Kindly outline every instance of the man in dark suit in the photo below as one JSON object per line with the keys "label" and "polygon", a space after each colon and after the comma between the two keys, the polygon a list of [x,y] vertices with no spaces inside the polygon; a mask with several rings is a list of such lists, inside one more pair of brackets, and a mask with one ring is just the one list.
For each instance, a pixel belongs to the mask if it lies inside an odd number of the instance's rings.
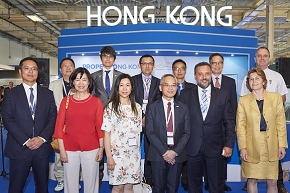
{"label": "man in dark suit", "polygon": [[49,158],[53,154],[53,150],[50,144],[54,130],[57,111],[52,91],[37,85],[36,80],[38,76],[38,66],[36,61],[32,58],[24,58],[19,65],[19,72],[22,78],[23,82],[21,85],[6,91],[3,102],[3,115],[4,127],[8,130],[6,145],[4,155],[10,159],[10,174],[9,193],[22,193],[24,186],[31,167],[33,170],[36,187],[35,193],[48,193]]}
{"label": "man in dark suit", "polygon": [[[112,87],[113,89],[117,78],[122,72],[118,71],[114,69],[113,65],[116,59],[116,53],[113,47],[109,46],[106,46],[102,48],[100,55],[101,61],[102,61],[103,69],[95,72],[91,74],[92,77],[94,81],[93,89],[91,93],[91,94],[101,99],[104,109],[111,98],[113,94],[111,91]],[[101,183],[104,175],[103,173],[104,167],[104,159],[101,160],[99,164],[99,179],[100,179],[99,183],[99,187],[101,187]]]}
{"label": "man in dark suit", "polygon": [[12,81],[10,81],[8,87],[4,88],[7,89],[12,89],[14,84]]}
{"label": "man in dark suit", "polygon": [[[196,85],[185,81],[186,69],[187,69],[186,62],[181,59],[178,59],[174,61],[172,65],[172,72],[176,78],[177,80],[177,92],[175,96],[175,99],[179,100],[178,99],[180,95],[181,90],[190,88],[195,87],[196,87]],[[186,190],[187,192],[188,188],[188,182],[187,175],[186,162],[184,162],[183,165],[182,169],[181,184],[185,191]]]}
{"label": "man in dark suit", "polygon": [[[218,53],[214,53],[209,57],[209,61],[212,69],[212,81],[211,85],[222,90],[224,90],[228,92],[229,98],[228,98],[231,104],[232,110],[234,117],[234,122],[235,120],[237,108],[237,101],[236,84],[234,79],[229,77],[222,74],[222,72],[224,65],[224,59],[222,55]],[[227,191],[231,191],[232,189],[226,184],[227,176],[227,157],[224,157],[224,166],[223,164],[224,169],[223,173],[224,185],[224,190]],[[205,172],[205,190],[209,190],[209,187],[206,174]]]}
{"label": "man in dark suit", "polygon": [[[160,98],[160,94],[159,89],[160,79],[159,79],[152,75],[152,72],[155,67],[155,63],[154,59],[151,55],[147,54],[142,56],[139,60],[139,68],[141,69],[141,73],[132,77],[133,84],[134,86],[135,96],[136,102],[140,104],[142,108],[142,114],[143,118],[142,122],[143,130],[144,133],[145,121],[145,116],[146,108],[147,104],[155,101],[159,99]],[[144,176],[148,184],[153,185],[152,178],[151,179],[152,174],[151,165],[149,161],[147,161],[147,154],[149,146],[149,142],[145,134],[144,136],[144,149],[145,155],[144,172]]]}
{"label": "man in dark suit", "polygon": [[[202,177],[204,168],[206,168],[209,184],[209,191],[212,193],[219,193],[224,192],[223,179],[223,156],[228,157],[232,155],[232,150],[235,140],[235,124],[231,106],[228,97],[228,93],[220,89],[211,86],[211,66],[206,62],[201,62],[196,65],[194,71],[194,76],[198,86],[191,89],[186,89],[181,92],[180,101],[188,105],[190,115],[191,129],[191,133],[188,145],[187,146],[187,170],[189,187],[188,191],[192,193],[202,193]],[[225,140],[220,140],[224,137],[223,125],[225,125]]]}
{"label": "man in dark suit", "polygon": [[161,78],[161,83],[159,88],[162,93],[162,98],[148,105],[146,113],[146,134],[150,142],[147,158],[151,162],[152,170],[152,176],[154,184],[154,192],[159,193],[164,193],[166,189],[166,193],[174,193],[178,191],[179,182],[183,163],[187,158],[185,148],[189,139],[190,133],[190,125],[188,108],[180,102],[174,99],[177,89],[177,82],[174,76],[175,75],[167,74]]}

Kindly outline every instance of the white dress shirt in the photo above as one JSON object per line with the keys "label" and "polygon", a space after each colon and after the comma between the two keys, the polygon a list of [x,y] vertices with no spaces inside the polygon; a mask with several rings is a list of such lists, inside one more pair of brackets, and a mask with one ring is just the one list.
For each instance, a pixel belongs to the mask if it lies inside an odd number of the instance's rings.
{"label": "white dress shirt", "polygon": [[202,94],[203,94],[202,90],[207,90],[206,94],[207,96],[207,109],[203,116],[203,119],[204,121],[207,115],[208,110],[210,106],[211,92],[211,85],[209,85],[206,89],[202,89],[202,88],[198,86],[198,90],[199,104],[202,103]]}

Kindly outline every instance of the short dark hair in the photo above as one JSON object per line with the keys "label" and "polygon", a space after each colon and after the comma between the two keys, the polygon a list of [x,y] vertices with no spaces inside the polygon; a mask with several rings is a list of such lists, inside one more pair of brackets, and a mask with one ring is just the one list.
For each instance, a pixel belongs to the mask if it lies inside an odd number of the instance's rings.
{"label": "short dark hair", "polygon": [[204,66],[209,66],[209,67],[211,71],[211,67],[209,63],[205,62],[201,62],[197,64],[196,65],[194,69],[194,74],[196,74],[196,71],[197,67]]}
{"label": "short dark hair", "polygon": [[20,61],[19,66],[20,70],[22,68],[23,64],[23,62],[30,60],[36,63],[36,64],[38,68],[38,63],[37,62],[34,58],[30,57],[25,57],[27,58],[24,58]]}
{"label": "short dark hair", "polygon": [[268,53],[270,57],[270,52],[268,48],[263,46],[262,46],[258,48],[255,54],[256,57],[257,52],[261,49],[265,49],[269,52]]}
{"label": "short dark hair", "polygon": [[183,63],[185,65],[185,69],[187,67],[186,64],[186,62],[185,61],[181,59],[179,59],[175,60],[172,64],[172,69],[173,69],[175,64],[179,62]]}
{"label": "short dark hair", "polygon": [[217,56],[221,57],[224,62],[224,58],[221,54],[217,53],[213,53],[209,58],[209,64],[210,62],[211,61],[213,57]]}
{"label": "short dark hair", "polygon": [[86,68],[80,67],[76,69],[72,72],[72,73],[69,78],[69,83],[71,87],[71,88],[75,88],[73,84],[74,81],[79,73],[80,73],[81,76],[79,77],[82,78],[83,74],[86,74],[88,78],[89,82],[88,88],[90,91],[93,85],[93,79],[90,73]]}
{"label": "short dark hair", "polygon": [[148,54],[146,54],[140,57],[142,58],[139,59],[139,63],[140,65],[143,58],[148,58],[148,57],[152,58],[154,65],[155,63],[155,61],[152,55]]}
{"label": "short dark hair", "polygon": [[62,67],[62,63],[66,60],[68,60],[72,62],[75,68],[75,63],[73,59],[67,57],[63,59],[62,59],[60,63],[60,69]]}
{"label": "short dark hair", "polygon": [[103,54],[109,54],[113,56],[115,61],[116,57],[116,53],[113,47],[109,46],[104,46],[106,47],[103,47],[100,53],[100,58],[101,58]]}

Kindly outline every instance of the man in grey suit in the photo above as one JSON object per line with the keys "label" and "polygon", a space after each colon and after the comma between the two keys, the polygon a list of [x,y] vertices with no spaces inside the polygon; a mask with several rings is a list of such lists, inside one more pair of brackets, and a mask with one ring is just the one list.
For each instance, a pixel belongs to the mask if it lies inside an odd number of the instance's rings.
{"label": "man in grey suit", "polygon": [[[60,63],[60,71],[63,77],[50,83],[49,88],[53,93],[57,109],[58,112],[59,108],[61,102],[63,98],[64,97],[70,94],[70,90],[71,88],[69,82],[69,78],[71,74],[74,70],[75,69],[75,65],[74,61],[70,58],[64,58]],[[55,158],[54,173],[55,177],[58,182],[58,183],[54,190],[57,191],[62,191],[64,187],[64,175],[63,164],[61,160],[60,159],[60,154],[59,150],[55,150]]]}
{"label": "man in grey suit", "polygon": [[[103,65],[103,69],[95,72],[91,74],[94,81],[94,85],[91,94],[101,99],[104,109],[107,104],[112,96],[113,92],[111,92],[111,88],[113,88],[117,78],[122,72],[115,70],[113,67],[116,57],[116,53],[113,47],[109,46],[106,46],[102,48],[100,56]],[[100,182],[99,187],[101,187],[101,182],[103,177],[104,163],[103,159],[100,163],[99,168],[100,171],[99,176]]]}

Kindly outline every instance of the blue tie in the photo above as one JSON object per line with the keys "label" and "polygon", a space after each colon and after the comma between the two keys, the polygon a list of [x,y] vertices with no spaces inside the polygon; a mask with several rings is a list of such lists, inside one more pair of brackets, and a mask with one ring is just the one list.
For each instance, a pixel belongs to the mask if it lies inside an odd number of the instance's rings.
{"label": "blue tie", "polygon": [[110,91],[110,82],[109,75],[108,75],[110,71],[111,70],[105,71],[106,73],[106,78],[105,83],[107,96],[109,97]]}
{"label": "blue tie", "polygon": [[206,113],[207,109],[207,95],[206,94],[207,90],[202,90],[203,93],[201,98],[202,102],[201,101],[200,105],[201,110],[203,117],[205,113]]}
{"label": "blue tie", "polygon": [[34,101],[33,88],[30,88],[31,93],[30,94],[30,102],[29,106],[31,114],[32,115],[36,114],[35,113],[35,106]]}

